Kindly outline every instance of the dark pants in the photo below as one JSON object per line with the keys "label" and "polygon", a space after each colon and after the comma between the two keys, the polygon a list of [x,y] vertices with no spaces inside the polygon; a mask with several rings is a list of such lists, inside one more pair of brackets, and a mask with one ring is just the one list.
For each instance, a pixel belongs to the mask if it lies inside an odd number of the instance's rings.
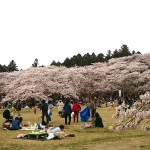
{"label": "dark pants", "polygon": [[49,122],[48,117],[48,112],[42,112],[42,125],[44,121],[44,116],[46,116],[46,123],[48,123]]}
{"label": "dark pants", "polygon": [[48,114],[48,122],[51,122],[51,114]]}
{"label": "dark pants", "polygon": [[[70,125],[71,121],[71,114],[64,114],[65,118],[65,124],[68,125],[66,124]],[[67,118],[69,118],[69,122],[67,123]]]}

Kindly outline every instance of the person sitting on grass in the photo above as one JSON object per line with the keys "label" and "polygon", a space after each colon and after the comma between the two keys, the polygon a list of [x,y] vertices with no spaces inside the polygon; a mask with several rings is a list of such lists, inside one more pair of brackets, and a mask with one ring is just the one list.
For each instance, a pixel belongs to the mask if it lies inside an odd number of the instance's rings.
{"label": "person sitting on grass", "polygon": [[[97,111],[95,114],[94,123],[94,127],[99,127],[103,128],[104,127],[102,119]],[[92,122],[88,123],[85,123],[82,127],[81,125],[81,129],[93,127]]]}
{"label": "person sitting on grass", "polygon": [[95,118],[94,121],[95,127],[99,127],[103,128],[104,127],[102,119],[100,115],[98,115],[100,114],[96,112],[95,114]]}
{"label": "person sitting on grass", "polygon": [[23,117],[16,117],[14,121],[13,119],[11,125],[10,130],[18,130],[22,128],[21,125],[23,119],[21,118]]}

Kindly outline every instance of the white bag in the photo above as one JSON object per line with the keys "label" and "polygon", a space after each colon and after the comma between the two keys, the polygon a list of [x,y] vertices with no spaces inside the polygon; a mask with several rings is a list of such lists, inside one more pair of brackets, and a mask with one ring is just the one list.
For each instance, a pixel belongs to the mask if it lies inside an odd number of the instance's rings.
{"label": "white bag", "polygon": [[72,112],[71,115],[72,118],[74,116],[74,112]]}

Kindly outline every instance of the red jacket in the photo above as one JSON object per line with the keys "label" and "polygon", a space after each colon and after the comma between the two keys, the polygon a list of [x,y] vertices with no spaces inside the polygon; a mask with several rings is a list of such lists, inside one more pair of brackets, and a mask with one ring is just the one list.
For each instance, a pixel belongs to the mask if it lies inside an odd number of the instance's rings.
{"label": "red jacket", "polygon": [[72,112],[79,112],[81,110],[81,106],[77,103],[74,103],[72,108]]}

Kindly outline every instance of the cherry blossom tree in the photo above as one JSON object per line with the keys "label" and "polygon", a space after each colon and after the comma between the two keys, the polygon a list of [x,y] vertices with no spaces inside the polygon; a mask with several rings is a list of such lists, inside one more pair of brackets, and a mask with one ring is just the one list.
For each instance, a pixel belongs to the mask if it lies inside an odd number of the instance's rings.
{"label": "cherry blossom tree", "polygon": [[143,95],[140,96],[140,98],[141,100],[134,103],[133,107],[124,111],[124,105],[121,105],[116,108],[116,113],[112,116],[114,119],[118,119],[119,117],[119,121],[115,124],[110,126],[109,129],[113,131],[120,131],[130,129],[134,129],[138,127],[142,122],[144,120],[146,120],[145,123],[146,121],[145,125],[142,126],[142,130],[143,129],[146,131],[150,132],[150,124],[149,126],[150,120],[150,92],[148,92]]}
{"label": "cherry blossom tree", "polygon": [[138,95],[147,91],[150,91],[150,54],[140,55],[135,55],[115,59],[111,59],[107,62],[99,63],[95,63],[89,66],[83,67],[77,67],[67,68],[62,66],[58,67],[54,66],[40,67],[32,67],[25,70],[18,71],[7,73],[0,73],[0,93],[5,93],[5,97],[3,101],[11,100],[24,99],[31,97],[38,99],[47,98],[47,96],[54,93],[58,93],[66,97],[72,97],[77,98],[83,96],[86,98],[93,99],[94,96],[97,95],[101,97],[107,96],[119,90],[121,90],[123,94],[129,94],[133,95],[137,94]]}

